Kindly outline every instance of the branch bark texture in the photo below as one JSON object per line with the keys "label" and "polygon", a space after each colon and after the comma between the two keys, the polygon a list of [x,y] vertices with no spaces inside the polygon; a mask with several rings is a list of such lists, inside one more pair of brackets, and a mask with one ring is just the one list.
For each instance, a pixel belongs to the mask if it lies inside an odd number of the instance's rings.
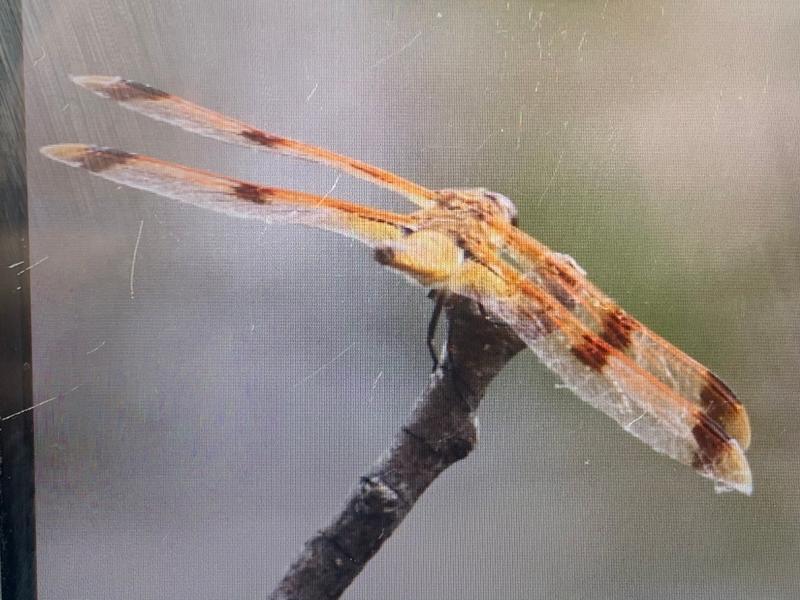
{"label": "branch bark texture", "polygon": [[447,326],[446,353],[405,425],[401,428],[387,453],[363,476],[341,512],[332,523],[306,542],[300,554],[270,596],[270,600],[313,600],[337,598],[341,595],[402,521],[428,486],[449,466],[466,457],[477,443],[477,422],[474,414],[488,385],[507,363],[524,345],[509,328],[486,319],[475,303],[461,298],[451,298],[446,308]]}

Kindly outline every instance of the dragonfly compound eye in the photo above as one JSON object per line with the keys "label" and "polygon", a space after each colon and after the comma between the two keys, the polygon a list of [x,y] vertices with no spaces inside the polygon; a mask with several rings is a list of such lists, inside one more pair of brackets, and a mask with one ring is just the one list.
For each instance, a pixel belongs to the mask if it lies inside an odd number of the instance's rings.
{"label": "dragonfly compound eye", "polygon": [[518,211],[511,199],[504,195],[496,192],[486,191],[484,193],[485,197],[499,207],[506,216],[508,220],[512,225],[516,226],[518,222]]}

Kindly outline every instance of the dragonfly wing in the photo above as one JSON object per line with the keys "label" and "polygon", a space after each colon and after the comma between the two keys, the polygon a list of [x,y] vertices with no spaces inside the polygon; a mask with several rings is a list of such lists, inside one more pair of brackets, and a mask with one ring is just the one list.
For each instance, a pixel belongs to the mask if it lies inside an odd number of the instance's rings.
{"label": "dragonfly wing", "polygon": [[631,359],[635,364],[681,396],[688,399],[726,430],[745,449],[749,446],[751,435],[749,420],[745,409],[730,389],[708,369],[668,342],[627,313],[586,278],[585,273],[568,256],[554,252],[517,229],[498,223],[507,241],[506,250],[516,262],[520,264],[530,279],[546,289],[580,320],[585,327]]}
{"label": "dragonfly wing", "polygon": [[125,107],[154,119],[174,125],[190,132],[229,143],[264,150],[269,150],[323,164],[387,188],[404,196],[422,208],[434,206],[437,193],[388,171],[373,166],[355,159],[295,140],[269,133],[242,122],[147,85],[117,77],[97,76],[77,76],[72,78],[74,82],[102,97],[110,99]]}
{"label": "dragonfly wing", "polygon": [[552,370],[582,399],[611,417],[629,432],[656,450],[692,467],[703,476],[714,480],[719,490],[733,490],[748,494],[752,492],[752,479],[748,463],[740,444],[700,408],[642,368],[631,358],[587,328],[549,292],[526,279],[505,263],[488,256],[470,260],[446,283],[448,291],[466,296],[480,303],[490,314],[508,324],[545,364]]}
{"label": "dragonfly wing", "polygon": [[297,223],[333,231],[359,240],[371,246],[401,237],[416,227],[414,217],[369,208],[341,200],[246,182],[142,155],[101,147],[78,144],[60,144],[41,148],[41,152],[47,157],[74,167],[82,168],[102,178],[130,187],[146,191],[225,214],[271,222]]}

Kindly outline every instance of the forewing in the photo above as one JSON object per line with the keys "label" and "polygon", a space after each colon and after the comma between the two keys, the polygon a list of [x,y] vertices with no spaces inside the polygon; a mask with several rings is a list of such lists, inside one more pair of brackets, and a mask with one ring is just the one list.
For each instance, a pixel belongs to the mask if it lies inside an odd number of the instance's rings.
{"label": "forewing", "polygon": [[275,135],[147,85],[117,77],[97,76],[73,76],[74,82],[102,97],[113,100],[125,107],[154,119],[174,125],[190,132],[229,143],[264,150],[268,150],[317,162],[385,187],[402,195],[422,208],[434,206],[437,193],[388,171],[373,166],[361,161],[295,140]]}
{"label": "forewing", "polygon": [[533,281],[549,291],[561,305],[573,313],[587,329],[677,394],[691,402],[717,423],[745,449],[749,446],[751,436],[749,420],[745,409],[728,387],[708,369],[668,342],[627,313],[586,278],[585,273],[568,257],[554,252],[522,232],[498,221],[497,227],[503,230],[507,251]]}
{"label": "forewing", "polygon": [[142,155],[107,148],[78,144],[61,144],[43,147],[41,151],[45,156],[70,166],[83,168],[95,175],[117,183],[222,213],[269,222],[297,223],[332,231],[357,239],[371,246],[398,238],[415,227],[414,217],[369,208],[337,199],[322,197],[285,189],[259,185],[191,168]]}
{"label": "forewing", "polygon": [[644,369],[635,361],[586,327],[549,292],[518,274],[513,268],[489,255],[472,257],[446,284],[449,291],[469,297],[482,305],[490,314],[508,324],[547,366],[552,370],[582,399],[611,417],[629,432],[656,450],[692,467],[702,475],[714,480],[719,490],[734,490],[747,494],[752,492],[752,480],[748,463],[740,444],[701,409]]}

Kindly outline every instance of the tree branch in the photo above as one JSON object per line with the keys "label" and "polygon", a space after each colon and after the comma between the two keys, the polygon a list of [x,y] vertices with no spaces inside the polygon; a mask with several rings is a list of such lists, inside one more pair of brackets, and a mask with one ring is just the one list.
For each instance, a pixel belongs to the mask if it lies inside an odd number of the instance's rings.
{"label": "tree branch", "polygon": [[474,412],[478,407],[487,386],[506,364],[524,345],[507,326],[490,321],[475,303],[459,297],[450,298],[446,308],[447,328],[446,354],[406,423],[400,430],[387,454],[363,476],[338,517],[327,527],[306,542],[302,551],[271,595],[270,600],[315,600],[339,597],[398,526],[425,490],[444,470],[470,453],[477,442],[477,422]]}

